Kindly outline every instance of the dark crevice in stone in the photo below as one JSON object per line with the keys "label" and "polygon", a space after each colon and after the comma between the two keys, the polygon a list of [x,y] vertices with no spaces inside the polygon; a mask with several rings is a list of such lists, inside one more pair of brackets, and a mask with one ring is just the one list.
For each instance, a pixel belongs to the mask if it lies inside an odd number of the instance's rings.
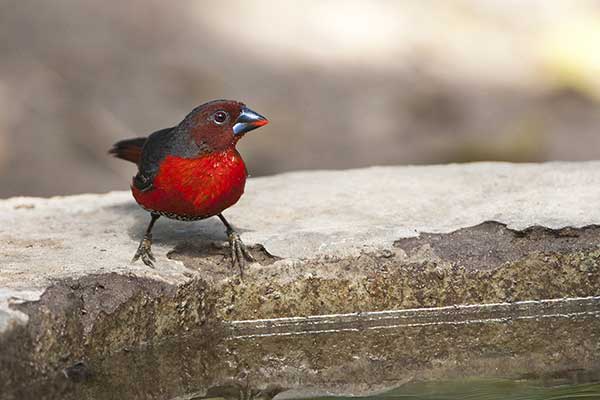
{"label": "dark crevice in stone", "polygon": [[441,260],[450,262],[471,270],[487,270],[497,268],[503,264],[515,262],[534,253],[561,253],[577,251],[587,251],[600,249],[600,226],[594,225],[581,228],[574,228],[568,227],[555,230],[540,226],[533,226],[521,231],[510,229],[504,224],[492,221],[488,221],[476,226],[462,229],[446,234],[439,234],[423,233],[419,237],[400,239],[394,243],[394,247],[405,250],[408,255],[415,254],[425,246],[431,249],[431,254]]}

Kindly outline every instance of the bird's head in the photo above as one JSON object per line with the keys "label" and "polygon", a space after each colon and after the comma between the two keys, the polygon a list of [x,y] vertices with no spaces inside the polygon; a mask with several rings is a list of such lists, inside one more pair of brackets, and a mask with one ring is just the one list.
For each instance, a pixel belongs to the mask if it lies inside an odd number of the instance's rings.
{"label": "bird's head", "polygon": [[206,148],[212,150],[221,150],[233,147],[244,134],[250,131],[265,125],[269,122],[267,119],[249,108],[243,103],[237,101],[227,100],[216,100],[203,104],[195,109],[179,124],[178,129],[186,131],[200,148]]}

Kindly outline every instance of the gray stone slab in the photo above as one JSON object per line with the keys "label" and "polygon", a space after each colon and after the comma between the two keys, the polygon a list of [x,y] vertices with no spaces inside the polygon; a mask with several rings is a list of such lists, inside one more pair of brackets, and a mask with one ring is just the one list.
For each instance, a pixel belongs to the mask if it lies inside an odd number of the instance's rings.
{"label": "gray stone slab", "polygon": [[[571,163],[559,162],[542,164],[479,163],[459,165],[380,167],[341,171],[298,172],[249,180],[243,200],[224,213],[240,231],[258,262],[249,266],[242,278],[230,268],[223,226],[217,218],[191,223],[160,219],[154,230],[156,269],[130,261],[149,219],[127,192],[50,198],[14,198],[0,201],[0,343],[8,353],[0,353],[0,379],[27,379],[11,370],[2,370],[2,361],[34,363],[44,377],[82,358],[96,361],[97,368],[116,368],[108,361],[126,349],[191,333],[225,338],[247,349],[247,357],[280,357],[282,336],[288,348],[311,348],[312,334],[326,334],[329,341],[339,340],[338,356],[349,353],[363,334],[379,348],[376,359],[395,364],[394,354],[411,359],[402,369],[380,375],[388,382],[400,382],[408,378],[403,372],[450,371],[451,362],[458,356],[464,369],[475,371],[465,353],[453,354],[454,348],[471,348],[460,337],[476,340],[477,335],[489,335],[490,344],[477,349],[482,371],[509,365],[520,371],[534,362],[538,372],[555,369],[550,359],[559,353],[527,352],[527,346],[505,343],[500,332],[522,339],[530,327],[550,332],[554,323],[566,332],[571,318],[579,331],[551,345],[561,349],[560,361],[573,368],[592,368],[599,362],[589,347],[598,342],[594,334],[600,305],[600,227],[600,162]],[[441,338],[451,335],[454,339],[427,349],[411,348],[402,353],[368,329],[383,314],[390,325],[403,327],[392,335],[415,345],[415,337],[402,337],[403,329],[417,335],[420,329],[433,331]],[[271,370],[255,370],[259,386],[271,381],[283,382],[286,390],[304,389],[290,382],[309,379],[294,373],[279,376],[274,363]],[[486,346],[497,347],[519,348],[519,360],[486,362]],[[363,393],[388,387],[373,382],[356,390],[337,381],[336,393]],[[338,377],[336,358],[312,365]],[[256,353],[252,344],[268,341],[274,348]],[[229,372],[224,372],[209,384],[221,384]],[[224,357],[223,372],[236,363]],[[551,311],[564,300],[569,310]],[[363,361],[360,368],[369,371],[372,361]],[[325,381],[315,381],[316,392],[324,388]],[[345,336],[335,336],[340,323]],[[585,347],[570,348],[567,343],[579,343]],[[465,310],[475,310],[473,316],[466,316]],[[304,368],[291,362],[289,368]],[[233,351],[224,343],[223,352]],[[550,345],[540,338],[536,343]]]}
{"label": "gray stone slab", "polygon": [[[536,225],[553,228],[586,226],[600,222],[600,210],[597,203],[600,198],[600,162],[574,163],[555,162],[542,164],[481,163],[432,166],[384,167],[339,171],[298,172],[249,180],[243,200],[226,212],[227,217],[243,232],[242,237],[249,244],[260,243],[273,256],[290,259],[301,259],[331,254],[346,255],[368,248],[388,248],[399,238],[415,236],[422,232],[446,233],[491,220],[506,224],[509,228],[520,229]],[[194,223],[160,220],[155,231],[155,252],[160,256],[157,268],[153,271],[138,263],[131,265],[129,261],[148,220],[147,214],[136,205],[128,192],[113,192],[108,194],[49,198],[16,198],[0,201],[0,247],[2,251],[0,287],[20,288],[43,287],[52,279],[101,272],[132,272],[173,282],[185,280],[182,266],[165,257],[175,241],[192,237],[225,240],[223,228],[216,218]]]}
{"label": "gray stone slab", "polygon": [[[574,163],[557,162],[542,164],[483,163],[431,166],[377,167],[355,170],[298,172],[249,180],[245,196],[225,214],[242,232],[242,238],[249,244],[262,244],[270,254],[285,259],[302,259],[330,255],[356,255],[367,249],[389,249],[398,238],[415,236],[422,232],[446,233],[494,219],[516,230],[539,224],[548,228],[579,227],[600,222],[600,162]],[[156,226],[154,252],[159,256],[156,269],[149,269],[142,264],[129,262],[148,220],[147,214],[136,205],[128,192],[114,192],[106,194],[49,198],[14,198],[0,201],[0,288],[41,292],[55,279],[74,278],[96,273],[130,273],[171,283],[184,283],[186,269],[181,263],[167,258],[166,254],[179,242],[193,238],[225,240],[222,226],[216,218],[194,223],[161,220]],[[8,321],[5,300],[2,304],[4,325]],[[16,302],[20,297],[19,293],[13,293]]]}

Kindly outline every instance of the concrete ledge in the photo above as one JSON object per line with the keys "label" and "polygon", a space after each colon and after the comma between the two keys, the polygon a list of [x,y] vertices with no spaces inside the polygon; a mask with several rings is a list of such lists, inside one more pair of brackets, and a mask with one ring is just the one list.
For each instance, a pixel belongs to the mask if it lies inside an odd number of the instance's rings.
{"label": "concrete ledge", "polygon": [[[416,167],[382,167],[344,171],[304,172],[250,180],[243,201],[226,212],[257,259],[242,279],[230,268],[222,225],[215,219],[193,223],[159,220],[154,233],[156,269],[129,263],[149,217],[136,206],[128,192],[46,199],[16,198],[0,201],[0,379],[0,391],[23,394],[16,389],[35,376],[41,391],[70,389],[73,396],[72,379],[61,381],[81,361],[108,385],[120,378],[106,371],[118,369],[113,360],[129,367],[142,368],[129,355],[153,343],[152,357],[175,348],[195,348],[197,358],[218,357],[213,372],[187,380],[189,388],[222,386],[244,369],[252,378],[253,390],[271,390],[270,394],[312,385],[319,390],[358,394],[378,390],[414,377],[451,377],[455,365],[472,374],[550,374],[568,368],[596,369],[599,365],[600,258],[600,162],[510,165],[498,163]],[[542,333],[553,327],[562,329],[563,339],[538,337],[527,344],[510,342],[537,330]],[[179,396],[182,389],[150,379],[144,386]],[[386,334],[373,329],[373,315],[386,315]],[[306,359],[310,346],[330,354],[330,359]],[[373,373],[374,365],[401,363],[402,367],[380,374]],[[411,342],[428,330],[439,342]],[[352,379],[342,377],[339,364],[353,369]],[[163,366],[171,378],[181,373],[180,367]],[[397,340],[412,344],[410,351],[394,347]],[[303,351],[302,361],[287,354],[286,350]],[[325,345],[334,341],[340,346],[334,355]],[[234,348],[242,352],[234,359],[224,356]],[[485,337],[485,346],[474,346],[470,341]],[[301,372],[307,367],[322,374],[318,377]],[[353,353],[361,362],[342,361]],[[510,349],[502,356],[496,354],[501,348]],[[561,350],[548,352],[542,346]],[[278,390],[266,387],[275,382]]]}

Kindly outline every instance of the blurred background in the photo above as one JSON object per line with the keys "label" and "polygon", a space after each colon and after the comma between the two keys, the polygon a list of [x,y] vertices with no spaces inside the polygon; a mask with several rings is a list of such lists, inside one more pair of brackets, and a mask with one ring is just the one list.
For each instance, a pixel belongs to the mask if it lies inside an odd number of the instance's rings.
{"label": "blurred background", "polygon": [[246,136],[239,146],[253,177],[300,169],[348,168],[375,165],[420,164],[493,160],[516,161],[600,159],[600,0],[503,0],[401,1],[317,0],[187,1],[135,0],[102,2],[89,0],[0,0],[0,197],[19,195],[42,196],[127,189],[136,166],[107,156],[106,151],[116,140],[143,135],[177,123],[198,104],[217,97],[241,100],[270,119],[272,124]]}

